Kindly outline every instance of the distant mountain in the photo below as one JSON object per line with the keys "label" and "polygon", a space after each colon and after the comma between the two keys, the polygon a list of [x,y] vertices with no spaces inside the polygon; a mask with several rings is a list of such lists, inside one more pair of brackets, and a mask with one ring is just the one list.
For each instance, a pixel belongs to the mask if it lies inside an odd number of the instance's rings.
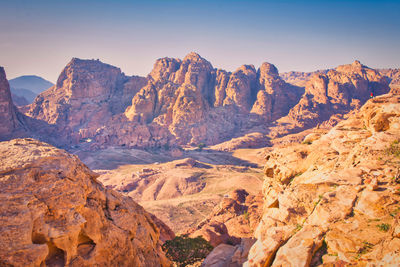
{"label": "distant mountain", "polygon": [[24,75],[26,76],[22,76],[9,80],[10,87],[16,89],[26,89],[31,91],[35,93],[36,95],[40,93],[54,85],[54,84],[38,76],[32,75]]}
{"label": "distant mountain", "polygon": [[[24,98],[29,102],[26,104],[29,104],[33,102],[35,98],[38,94],[37,94],[32,91],[28,89],[20,88],[11,88],[11,92],[16,96]],[[15,101],[13,102],[17,105],[18,105]]]}
{"label": "distant mountain", "polygon": [[14,105],[19,106],[24,106],[29,104],[29,102],[25,97],[17,95],[13,93],[11,93],[12,98]]}
{"label": "distant mountain", "polygon": [[[11,91],[15,96],[22,97],[28,100],[28,104],[32,103],[36,96],[47,89],[53,86],[54,84],[40,77],[32,75],[25,75],[27,76],[22,76],[9,80],[10,87]],[[14,104],[18,105],[17,103]]]}

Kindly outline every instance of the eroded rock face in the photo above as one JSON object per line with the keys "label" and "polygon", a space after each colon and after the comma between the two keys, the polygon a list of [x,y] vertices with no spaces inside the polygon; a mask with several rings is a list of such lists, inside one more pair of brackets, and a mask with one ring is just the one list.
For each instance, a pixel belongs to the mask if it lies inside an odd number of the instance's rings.
{"label": "eroded rock face", "polygon": [[333,70],[329,70],[326,74],[322,73],[317,73],[312,76],[306,85],[304,94],[297,105],[291,109],[288,115],[284,120],[291,121],[298,127],[302,128],[315,126],[323,121],[328,120],[330,116],[339,113],[344,114],[355,108],[359,108],[363,104],[370,98],[371,92],[374,96],[388,93],[390,89],[385,78],[376,71],[363,65],[358,60],[350,64],[340,66]]}
{"label": "eroded rock face", "polygon": [[161,250],[159,240],[159,230],[147,212],[132,200],[112,190],[105,189],[96,179],[96,175],[80,162],[77,157],[44,143],[31,139],[13,139],[15,140],[0,143],[0,198],[2,204],[0,208],[0,265],[25,266],[92,266],[96,265],[107,266],[169,266],[168,261]]}
{"label": "eroded rock face", "polygon": [[141,77],[128,77],[121,73],[120,69],[96,60],[83,60],[74,58],[64,69],[61,73],[55,86],[38,95],[27,114],[32,117],[44,121],[48,123],[57,125],[62,137],[69,139],[79,139],[73,141],[78,141],[83,138],[93,137],[106,123],[112,124],[112,116],[122,113],[129,104],[132,98],[146,83],[146,79]]}
{"label": "eroded rock face", "polygon": [[260,115],[263,120],[268,121],[274,121],[287,114],[292,107],[296,104],[304,91],[300,88],[288,84],[282,80],[279,76],[277,68],[273,65],[269,63],[263,63],[258,71],[258,77],[259,88],[256,101],[253,106],[251,112]]}
{"label": "eroded rock face", "polygon": [[236,245],[240,244],[242,238],[251,238],[253,235],[253,231],[258,224],[261,216],[262,200],[261,196],[250,195],[243,189],[236,189],[230,193],[227,197],[223,198],[206,219],[199,223],[196,227],[188,229],[186,233],[193,237],[201,236],[207,240],[215,247],[221,244],[225,244]]}
{"label": "eroded rock face", "polygon": [[12,101],[10,89],[8,81],[7,81],[5,72],[3,67],[0,67],[0,122],[1,120],[0,129],[0,140],[6,140],[19,126],[19,122],[18,122],[16,113],[17,113],[16,109]]}
{"label": "eroded rock face", "polygon": [[[398,265],[400,256],[399,244],[400,240],[396,230],[399,226],[400,209],[398,208],[400,183],[398,170],[400,145],[397,143],[400,136],[400,96],[388,94],[370,100],[357,112],[349,116],[326,134],[321,136],[308,137],[308,142],[274,149],[267,153],[267,163],[265,167],[266,178],[263,185],[264,203],[262,219],[255,232],[256,242],[250,250],[246,266],[313,266],[323,263],[329,265],[341,264],[358,265]],[[324,89],[329,82],[320,78],[319,89]]]}

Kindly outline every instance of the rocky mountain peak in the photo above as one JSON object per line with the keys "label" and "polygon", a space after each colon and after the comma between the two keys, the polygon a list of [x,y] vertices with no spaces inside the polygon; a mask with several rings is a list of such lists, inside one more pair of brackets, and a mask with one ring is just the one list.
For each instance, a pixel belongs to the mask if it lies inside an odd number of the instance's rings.
{"label": "rocky mountain peak", "polygon": [[353,67],[357,67],[361,68],[363,66],[359,60],[355,60],[352,64]]}
{"label": "rocky mountain peak", "polygon": [[247,65],[245,64],[241,66],[234,72],[234,74],[237,73],[241,72],[247,75],[247,74],[251,74],[256,73],[256,70],[253,64]]}
{"label": "rocky mountain peak", "polygon": [[194,52],[191,52],[185,56],[183,60],[184,61],[190,61],[195,62],[202,61],[206,61],[205,59],[201,57],[198,53]]}
{"label": "rocky mountain peak", "polygon": [[165,57],[163,58],[157,59],[152,70],[149,75],[154,81],[165,80],[169,80],[172,73],[173,74],[174,73],[180,68],[181,60],[172,58]]}
{"label": "rocky mountain peak", "polygon": [[353,63],[349,64],[341,65],[339,66],[335,69],[333,71],[335,70],[339,72],[350,73],[357,73],[360,75],[362,75],[366,70],[376,72],[365,65],[363,65],[360,61],[356,60]]}
{"label": "rocky mountain peak", "polygon": [[116,84],[124,80],[124,76],[119,68],[106,64],[98,60],[86,60],[75,58],[73,58],[67,65],[61,73],[57,81],[56,85],[58,89],[65,90],[65,95],[73,99],[75,98],[94,97],[108,97],[113,90]]}
{"label": "rocky mountain peak", "polygon": [[278,70],[273,64],[266,62],[265,62],[260,66],[259,71],[259,73],[262,74],[272,76],[278,76],[279,74]]}

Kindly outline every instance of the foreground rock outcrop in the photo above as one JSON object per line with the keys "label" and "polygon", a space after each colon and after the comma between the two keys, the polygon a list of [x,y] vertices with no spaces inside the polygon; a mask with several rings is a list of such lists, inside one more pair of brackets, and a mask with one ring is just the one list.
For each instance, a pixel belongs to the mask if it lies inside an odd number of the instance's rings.
{"label": "foreground rock outcrop", "polygon": [[159,230],[149,214],[140,206],[132,200],[112,190],[106,189],[96,180],[97,175],[88,169],[77,157],[44,143],[31,139],[17,139],[0,143],[0,225],[0,266],[148,266],[168,266],[169,264],[160,247]]}
{"label": "foreground rock outcrop", "polygon": [[400,262],[400,146],[400,99],[398,95],[387,94],[370,100],[357,112],[349,116],[325,135],[309,137],[306,143],[271,149],[267,152],[267,163],[265,167],[266,178],[263,185],[264,207],[262,219],[255,232],[256,243],[252,246],[245,266],[316,266],[320,265],[333,266],[353,265],[362,266],[398,266]]}

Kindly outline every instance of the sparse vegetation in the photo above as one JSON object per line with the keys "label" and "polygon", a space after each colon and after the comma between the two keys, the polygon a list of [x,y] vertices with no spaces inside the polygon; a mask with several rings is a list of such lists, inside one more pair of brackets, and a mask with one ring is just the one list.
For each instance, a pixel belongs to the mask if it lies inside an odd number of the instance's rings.
{"label": "sparse vegetation", "polygon": [[400,157],[400,147],[399,140],[395,140],[395,142],[394,140],[386,150],[386,154],[390,156],[399,157]]}
{"label": "sparse vegetation", "polygon": [[397,207],[394,211],[390,213],[390,216],[395,217],[399,214],[400,210],[400,207]]}
{"label": "sparse vegetation", "polygon": [[168,151],[169,149],[170,151],[170,147],[168,143],[165,143],[163,146],[164,150]]}
{"label": "sparse vegetation", "polygon": [[202,237],[191,238],[186,235],[176,236],[173,240],[169,240],[164,243],[162,247],[165,252],[167,257],[172,261],[173,261],[180,267],[186,266],[194,263],[203,259],[211,252],[213,248],[211,244]]}
{"label": "sparse vegetation", "polygon": [[311,141],[307,140],[303,141],[302,144],[305,144],[310,145],[313,143]]}
{"label": "sparse vegetation", "polygon": [[358,250],[357,255],[355,258],[357,260],[359,260],[361,257],[363,255],[371,251],[371,250],[373,246],[374,245],[366,241],[364,241],[363,244],[363,246]]}
{"label": "sparse vegetation", "polygon": [[314,204],[316,207],[321,201],[323,197],[323,195],[319,195],[318,198],[318,202],[317,200]]}
{"label": "sparse vegetation", "polygon": [[201,143],[197,146],[199,151],[202,151],[204,147],[205,149],[206,145],[203,143]]}
{"label": "sparse vegetation", "polygon": [[244,219],[247,221],[249,221],[249,213],[247,210],[243,212]]}
{"label": "sparse vegetation", "polygon": [[390,228],[390,224],[383,223],[378,225],[377,226],[380,231],[387,232]]}

